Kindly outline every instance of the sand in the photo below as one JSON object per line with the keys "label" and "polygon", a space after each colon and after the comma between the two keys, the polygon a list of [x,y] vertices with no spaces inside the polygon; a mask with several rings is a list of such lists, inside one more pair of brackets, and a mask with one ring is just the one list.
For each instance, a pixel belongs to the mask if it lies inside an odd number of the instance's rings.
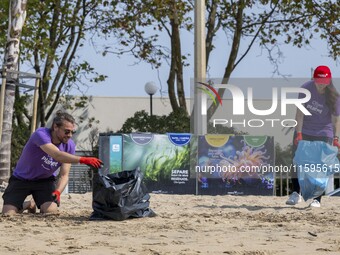
{"label": "sand", "polygon": [[[309,208],[308,203],[303,202],[294,207],[285,205],[286,197],[240,196],[207,196],[151,194],[151,200],[150,208],[156,212],[158,216],[151,218],[141,218],[122,221],[88,221],[89,217],[92,212],[92,193],[84,194],[70,194],[62,195],[59,215],[23,214],[12,217],[0,216],[0,254],[91,254],[95,255],[106,254],[228,254],[236,255],[309,254],[340,254],[340,197],[323,197],[322,208]],[[2,207],[2,198],[0,202]]]}

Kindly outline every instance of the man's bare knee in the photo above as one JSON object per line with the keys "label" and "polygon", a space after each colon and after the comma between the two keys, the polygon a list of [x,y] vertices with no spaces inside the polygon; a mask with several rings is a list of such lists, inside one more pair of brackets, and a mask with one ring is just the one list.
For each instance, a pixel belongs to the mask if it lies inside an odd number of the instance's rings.
{"label": "man's bare knee", "polygon": [[19,211],[20,210],[16,207],[12,205],[3,205],[2,214],[8,216],[14,215],[18,213]]}
{"label": "man's bare knee", "polygon": [[58,212],[58,208],[56,203],[52,202],[46,202],[40,206],[40,212],[43,213],[56,213]]}

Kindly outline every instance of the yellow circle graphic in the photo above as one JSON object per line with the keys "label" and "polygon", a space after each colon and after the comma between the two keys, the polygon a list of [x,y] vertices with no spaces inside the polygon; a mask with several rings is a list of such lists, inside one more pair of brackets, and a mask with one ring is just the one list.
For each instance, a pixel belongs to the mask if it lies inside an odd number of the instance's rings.
{"label": "yellow circle graphic", "polygon": [[230,136],[234,136],[233,135],[217,134],[208,134],[210,135],[205,135],[205,139],[207,143],[211,146],[216,147],[221,147],[227,143],[229,139]]}

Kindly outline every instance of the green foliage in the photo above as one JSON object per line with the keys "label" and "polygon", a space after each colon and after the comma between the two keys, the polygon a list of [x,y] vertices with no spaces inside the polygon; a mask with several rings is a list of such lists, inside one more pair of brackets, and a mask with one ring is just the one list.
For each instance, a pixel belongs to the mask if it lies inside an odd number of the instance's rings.
{"label": "green foliage", "polygon": [[8,18],[9,0],[4,0],[0,1],[0,31],[2,31],[2,33],[0,35],[0,55],[4,55],[5,45],[6,47],[6,41],[7,39],[6,34],[7,33],[3,32],[8,30]]}
{"label": "green foliage", "polygon": [[[185,111],[182,110],[175,112],[170,113],[169,115],[157,116],[156,115],[150,116],[146,111],[142,110],[135,113],[133,117],[127,119],[120,130],[116,132],[123,133],[141,132],[164,133],[190,133],[190,116],[187,115]],[[243,135],[248,133],[239,131],[232,127],[231,128],[226,126],[220,125],[213,127],[212,123],[209,123],[207,127],[207,133],[212,134],[228,134]]]}
{"label": "green foliage", "polygon": [[16,91],[16,98],[14,106],[14,110],[12,128],[11,154],[11,170],[15,166],[21,154],[23,148],[30,136],[30,126],[27,119],[22,117],[27,115],[26,111],[27,111],[26,107],[29,103],[31,98],[27,95],[19,97],[18,94],[18,88]]}
{"label": "green foliage", "polygon": [[[282,43],[290,44],[299,47],[311,44],[311,38],[327,40],[329,48],[329,55],[336,59],[340,51],[339,34],[340,36],[339,24],[340,6],[337,1],[332,0],[324,1],[312,1],[308,0],[298,1],[285,0],[281,1],[271,1],[267,0],[255,1],[251,0],[239,1],[229,1],[215,0],[213,1],[205,1],[207,13],[207,46],[210,50],[214,49],[213,41],[218,31],[223,29],[227,36],[228,45],[232,45],[229,39],[238,40],[237,44],[241,44],[240,38],[244,41],[250,41],[249,48],[243,56],[237,56],[241,61],[254,44],[262,45],[268,52],[270,61],[277,59],[272,51],[279,48]],[[164,33],[172,39],[174,24],[179,24],[179,29],[191,32],[194,26],[193,14],[195,2],[191,0],[181,1],[145,1],[124,0],[120,1],[106,1],[105,7],[100,14],[101,18],[98,22],[98,33],[106,38],[114,38],[111,45],[107,44],[104,54],[108,53],[123,54],[128,53],[140,60],[147,61],[157,68],[161,63],[161,59],[168,59],[172,57],[185,59],[187,55],[177,56],[178,52],[170,52],[171,46],[162,44],[159,34]],[[232,52],[238,50],[232,47],[229,57],[231,61],[234,57]]]}
{"label": "green foliage", "polygon": [[228,134],[241,135],[245,135],[248,133],[240,131],[239,131],[233,127],[229,127],[221,125],[216,125],[218,126],[213,127],[213,125],[210,121],[207,128],[207,133],[210,134]]}
{"label": "green foliage", "polygon": [[135,113],[133,117],[127,119],[120,130],[118,132],[122,133],[141,132],[164,133],[171,132],[186,133],[190,132],[190,119],[186,112],[182,111],[173,112],[168,115],[158,116],[155,115],[151,116],[143,110]]}
{"label": "green foliage", "polygon": [[[127,54],[132,54],[136,59],[146,61],[156,68],[160,67],[164,61],[171,59],[170,47],[160,44],[160,33],[171,38],[173,33],[172,28],[173,23],[177,23],[182,28],[190,31],[193,27],[192,15],[193,7],[192,1],[175,1],[171,0],[155,1],[120,0],[118,5],[116,1],[107,1],[106,5],[100,13],[100,18],[97,25],[98,29],[97,31],[100,36],[107,38],[109,37],[114,38],[111,43],[108,41],[105,46],[104,55],[108,53],[113,53],[117,55]],[[182,55],[182,60],[185,61],[187,57]],[[109,6],[108,2],[112,3]]]}
{"label": "green foliage", "polygon": [[[282,148],[279,144],[275,144],[275,166],[289,166],[293,163],[292,144],[284,148]],[[277,184],[277,194],[280,195],[284,195],[289,193],[289,189],[288,191],[286,186],[290,184],[285,182],[287,181],[282,181],[285,179],[281,179],[281,181],[278,181]],[[279,173],[278,173],[276,178],[279,180],[278,178],[280,178],[281,174]],[[286,176],[286,173],[282,172],[282,176]],[[278,192],[280,190],[282,190],[282,193]],[[282,183],[282,188],[281,186]]]}
{"label": "green foliage", "polygon": [[290,145],[285,148],[281,148],[279,144],[276,144],[275,147],[275,165],[278,166],[287,166],[292,164],[293,162],[292,149],[292,145]]}
{"label": "green foliage", "polygon": [[[43,1],[37,0],[32,0],[27,2],[27,15],[25,25],[22,31],[20,50],[20,63],[24,64],[25,68],[29,67],[42,75],[42,78],[40,86],[41,90],[38,107],[38,125],[44,126],[52,115],[55,108],[60,102],[61,96],[68,93],[72,89],[76,89],[82,91],[89,86],[90,83],[96,83],[104,81],[106,76],[98,73],[86,58],[86,54],[79,55],[78,51],[83,47],[87,39],[86,36],[90,36],[89,30],[91,30],[96,22],[93,15],[101,5],[102,1],[88,0],[90,1],[66,0],[60,0],[56,1],[50,0]],[[9,0],[0,2],[0,27],[2,31],[7,31],[8,23],[8,16]],[[2,33],[0,36],[0,43],[5,46],[6,40],[6,33]],[[4,54],[3,50],[0,54]]]}
{"label": "green foliage", "polygon": [[18,123],[20,124],[13,125],[12,133],[11,150],[11,168],[12,170],[15,166],[20,156],[24,146],[28,140],[30,136],[30,129],[28,125],[24,123]]}

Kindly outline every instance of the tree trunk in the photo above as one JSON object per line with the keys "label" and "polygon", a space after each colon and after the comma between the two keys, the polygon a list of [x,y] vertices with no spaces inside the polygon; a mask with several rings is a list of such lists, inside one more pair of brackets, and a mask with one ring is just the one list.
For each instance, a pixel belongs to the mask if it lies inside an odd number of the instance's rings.
{"label": "tree trunk", "polygon": [[4,109],[3,124],[2,141],[0,145],[0,181],[8,181],[10,174],[11,143],[12,131],[12,122],[15,94],[15,82],[17,79],[18,75],[10,71],[18,71],[18,61],[20,49],[19,50],[21,32],[26,18],[26,12],[27,0],[10,0],[9,17],[9,22],[4,65],[8,71],[5,96]]}
{"label": "tree trunk", "polygon": [[180,31],[178,18],[177,15],[177,11],[175,3],[174,6],[175,6],[174,13],[174,21],[172,25],[173,28],[172,33],[173,40],[171,41],[174,45],[172,54],[175,54],[176,67],[176,76],[177,92],[178,100],[180,108],[186,112],[187,112],[186,102],[185,95],[183,80],[183,67],[181,49]]}
{"label": "tree trunk", "polygon": [[[175,112],[181,109],[186,112],[187,110],[185,95],[183,79],[183,67],[181,50],[180,31],[180,23],[178,17],[178,12],[176,4],[176,0],[172,2],[173,12],[170,17],[171,31],[171,65],[169,73],[168,82],[167,80],[168,85],[168,89],[169,97],[173,111]],[[175,82],[176,80],[177,92],[176,94],[175,87]]]}
{"label": "tree trunk", "polygon": [[216,34],[216,32],[220,27],[220,23],[216,24],[217,8],[218,3],[216,0],[212,0],[210,4],[208,19],[207,24],[206,47],[206,67],[208,67],[209,60],[210,54],[212,51],[214,46],[213,45],[213,40]]}
{"label": "tree trunk", "polygon": [[[231,75],[231,74],[234,69],[236,60],[239,50],[242,32],[243,20],[244,5],[244,1],[243,0],[239,1],[238,6],[236,17],[236,24],[231,50],[226,68],[223,77],[222,83],[227,84]],[[207,111],[208,120],[209,119],[210,119],[216,111],[218,106],[219,105],[211,104]],[[223,96],[225,89],[218,89],[218,94]]]}
{"label": "tree trunk", "polygon": [[176,57],[176,41],[174,36],[173,36],[176,29],[176,25],[173,19],[170,21],[172,30],[171,39],[171,62],[168,80],[167,79],[169,97],[171,105],[173,111],[177,111],[181,108],[180,107],[177,101],[175,89],[175,83],[177,72],[178,67],[177,65],[178,63]]}

